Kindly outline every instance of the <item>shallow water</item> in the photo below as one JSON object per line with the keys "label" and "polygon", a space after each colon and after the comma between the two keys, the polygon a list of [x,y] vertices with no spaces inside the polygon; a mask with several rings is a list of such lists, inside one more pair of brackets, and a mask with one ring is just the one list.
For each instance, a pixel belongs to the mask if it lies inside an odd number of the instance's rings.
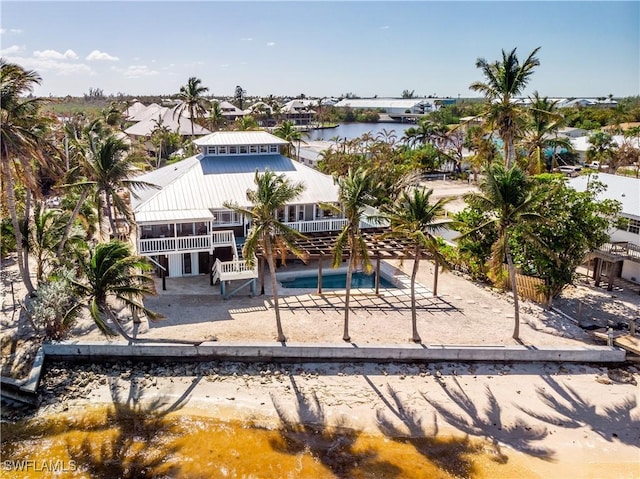
{"label": "shallow water", "polygon": [[351,430],[329,429],[318,426],[287,424],[269,428],[248,422],[222,421],[213,418],[174,413],[164,415],[124,406],[90,409],[82,414],[59,415],[14,423],[2,423],[2,477],[38,478],[47,477],[81,477],[120,478],[169,477],[194,478],[206,477],[253,478],[451,478],[539,477],[492,445],[462,437],[412,438],[397,438],[365,434]]}

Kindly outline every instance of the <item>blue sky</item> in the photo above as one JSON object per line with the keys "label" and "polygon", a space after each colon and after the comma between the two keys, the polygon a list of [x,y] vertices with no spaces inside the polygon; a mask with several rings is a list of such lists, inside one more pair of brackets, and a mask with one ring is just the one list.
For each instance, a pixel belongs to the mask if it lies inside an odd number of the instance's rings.
{"label": "blue sky", "polygon": [[2,1],[0,5],[0,49],[4,58],[38,72],[44,80],[36,95],[81,95],[91,88],[102,88],[106,94],[126,93],[134,95],[175,93],[194,75],[217,96],[232,95],[236,85],[241,85],[249,95],[278,95],[337,96],[350,92],[361,96],[398,97],[406,88],[421,96],[471,97],[470,83],[483,79],[474,64],[479,56],[496,61],[504,50],[516,49],[521,60],[540,45],[540,62],[525,94],[535,91],[550,97],[628,96],[640,94],[640,2],[554,2],[412,1],[273,2],[161,1],[62,2]]}

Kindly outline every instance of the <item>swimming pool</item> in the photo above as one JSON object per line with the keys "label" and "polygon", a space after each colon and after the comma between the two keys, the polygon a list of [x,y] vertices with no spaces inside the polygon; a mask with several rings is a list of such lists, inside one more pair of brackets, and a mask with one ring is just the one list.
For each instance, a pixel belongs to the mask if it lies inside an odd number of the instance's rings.
{"label": "swimming pool", "polygon": [[[283,287],[288,288],[310,288],[317,289],[318,285],[318,276],[315,274],[285,279],[280,281]],[[346,286],[346,273],[341,274],[328,274],[322,276],[322,285],[323,289],[344,289]],[[351,284],[352,288],[367,288],[371,289],[375,288],[375,274],[368,275],[364,273],[357,272],[352,274],[352,280]],[[380,288],[396,288],[391,282],[383,277],[380,277]]]}

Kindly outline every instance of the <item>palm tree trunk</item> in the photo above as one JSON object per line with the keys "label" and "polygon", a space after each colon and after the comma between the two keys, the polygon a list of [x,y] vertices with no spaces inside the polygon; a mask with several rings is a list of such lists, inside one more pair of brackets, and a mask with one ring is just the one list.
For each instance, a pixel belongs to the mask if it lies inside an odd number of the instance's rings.
{"label": "palm tree trunk", "polygon": [[[343,340],[347,342],[351,340],[349,333],[349,308],[350,298],[351,284],[353,268],[353,254],[354,256],[353,250],[350,253],[347,272],[346,276],[345,307],[344,323]],[[355,245],[355,241],[351,243]],[[351,246],[353,248],[356,246]]]}
{"label": "palm tree trunk", "polygon": [[265,247],[268,265],[270,270],[270,277],[276,319],[277,335],[277,341],[281,342],[285,342],[286,338],[284,335],[282,327],[279,307],[278,298],[278,290],[275,269],[275,265],[273,260],[271,240],[268,237],[265,242]]}
{"label": "palm tree trunk", "polygon": [[421,340],[417,328],[417,314],[416,310],[415,289],[415,282],[418,270],[419,270],[420,254],[421,254],[420,247],[416,245],[414,262],[411,279],[411,303],[412,325],[412,341],[420,344]]}
{"label": "palm tree trunk", "polygon": [[519,299],[517,289],[517,283],[516,272],[508,243],[507,244],[505,250],[511,284],[514,300],[514,325],[513,338],[517,340],[519,337],[519,329],[520,325],[519,316]]}
{"label": "palm tree trunk", "polygon": [[29,270],[24,268],[23,257],[23,237],[18,220],[15,199],[14,181],[8,159],[5,155],[2,155],[2,168],[4,171],[5,185],[7,197],[7,204],[9,211],[14,232],[16,243],[17,263],[22,280],[29,294],[32,294],[35,290],[29,274]]}
{"label": "palm tree trunk", "polygon": [[23,250],[23,257],[22,259],[26,275],[30,278],[29,254],[31,246],[30,229],[31,205],[31,190],[27,187],[25,198],[25,210],[23,226],[25,243]]}
{"label": "palm tree trunk", "polygon": [[113,217],[112,204],[111,199],[111,195],[109,191],[105,191],[105,200],[107,209],[107,213],[111,230],[111,234],[115,239],[116,235],[116,228],[115,221]]}
{"label": "palm tree trunk", "polygon": [[73,210],[69,219],[66,224],[59,244],[56,253],[57,258],[60,260],[66,243],[68,239],[71,229],[78,215],[80,210],[85,202],[89,194],[89,190],[85,189],[82,193],[78,201]]}
{"label": "palm tree trunk", "polygon": [[435,255],[434,262],[434,275],[433,292],[433,296],[436,297],[438,296],[438,290],[439,268],[439,258]]}

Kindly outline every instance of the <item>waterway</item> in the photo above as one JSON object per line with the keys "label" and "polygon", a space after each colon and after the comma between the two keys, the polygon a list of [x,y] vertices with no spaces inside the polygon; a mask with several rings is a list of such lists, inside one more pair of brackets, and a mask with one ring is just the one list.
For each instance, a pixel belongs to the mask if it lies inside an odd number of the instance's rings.
{"label": "waterway", "polygon": [[310,130],[304,138],[306,140],[324,140],[329,141],[335,138],[348,139],[359,137],[366,133],[371,133],[374,137],[385,132],[394,132],[397,140],[401,139],[406,129],[411,127],[415,127],[415,124],[394,122],[380,122],[376,123],[343,123],[334,128],[320,129]]}

